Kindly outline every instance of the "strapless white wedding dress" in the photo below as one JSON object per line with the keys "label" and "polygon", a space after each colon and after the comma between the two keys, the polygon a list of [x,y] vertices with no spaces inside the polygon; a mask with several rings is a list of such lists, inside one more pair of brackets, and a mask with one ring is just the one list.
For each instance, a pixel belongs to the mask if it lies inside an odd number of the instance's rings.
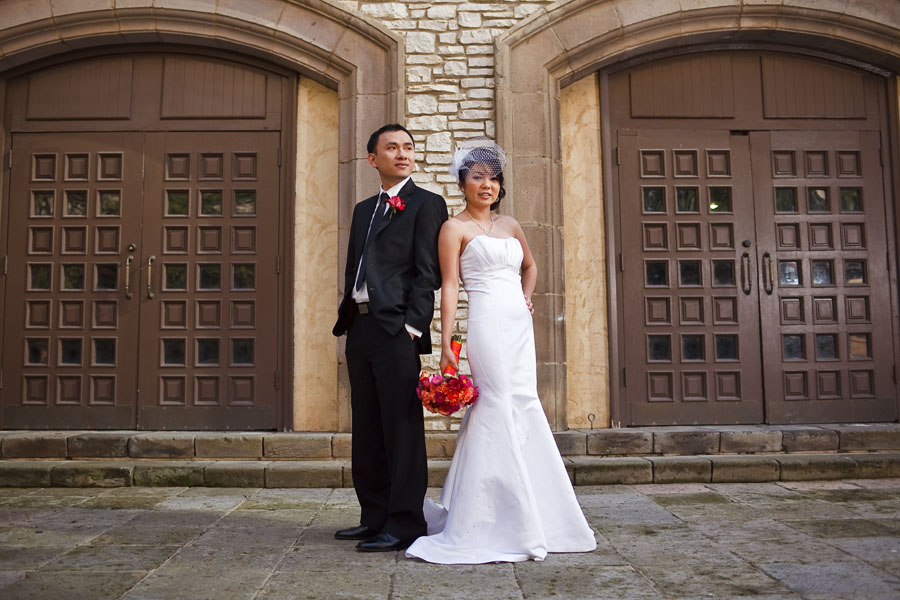
{"label": "strapless white wedding dress", "polygon": [[516,238],[496,238],[480,235],[471,240],[460,257],[461,276],[468,298],[467,358],[481,395],[462,420],[452,461],[441,495],[441,505],[426,499],[425,513],[430,535],[417,539],[407,550],[405,555],[435,563],[466,564],[543,560],[548,552],[587,552],[597,547],[594,534],[581,511],[537,394],[536,365],[532,318],[524,300],[519,273],[524,252]]}

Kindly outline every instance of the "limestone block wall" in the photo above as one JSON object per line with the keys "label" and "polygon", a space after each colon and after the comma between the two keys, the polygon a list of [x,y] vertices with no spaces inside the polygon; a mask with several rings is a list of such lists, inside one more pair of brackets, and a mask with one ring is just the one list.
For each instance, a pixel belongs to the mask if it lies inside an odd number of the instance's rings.
{"label": "limestone block wall", "polygon": [[[463,210],[463,200],[455,181],[447,172],[453,150],[459,141],[476,136],[495,137],[495,38],[542,7],[553,4],[551,0],[533,1],[499,0],[448,0],[429,2],[384,2],[343,0],[336,3],[346,10],[360,12],[384,25],[404,37],[406,109],[404,124],[414,136],[417,148],[418,168],[413,177],[417,184],[441,194],[447,200],[451,215]],[[426,427],[433,430],[455,430],[458,426],[458,419],[438,417],[426,412]],[[457,327],[462,333],[465,328],[466,298],[462,292]],[[440,342],[440,323],[437,310],[431,334],[436,348]],[[423,368],[437,369],[438,353],[423,360]]]}

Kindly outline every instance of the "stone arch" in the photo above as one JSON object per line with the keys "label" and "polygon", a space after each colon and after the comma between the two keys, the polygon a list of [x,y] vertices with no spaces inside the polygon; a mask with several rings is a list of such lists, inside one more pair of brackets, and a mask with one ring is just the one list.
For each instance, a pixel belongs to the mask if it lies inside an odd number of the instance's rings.
{"label": "stone arch", "polygon": [[[349,431],[349,390],[339,364],[340,348],[330,333],[329,318],[335,309],[342,266],[352,210],[362,188],[374,186],[376,179],[366,162],[365,143],[370,132],[385,122],[402,119],[404,103],[401,37],[364,15],[348,12],[325,0],[257,0],[253,2],[168,2],[157,0],[135,0],[127,2],[67,2],[5,0],[0,21],[0,96],[5,96],[4,78],[40,64],[61,60],[69,53],[113,47],[145,45],[219,50],[260,59],[300,74],[298,122],[311,125],[305,134],[302,126],[290,145],[298,158],[285,161],[295,166],[297,207],[289,249],[308,273],[295,268],[293,318],[288,308],[287,322],[294,324],[294,357],[285,359],[288,373],[293,359],[293,417],[284,426],[298,430]],[[311,197],[330,209],[324,213],[303,204],[302,199]],[[314,99],[307,111],[303,99]],[[322,144],[322,134],[335,138]],[[8,135],[0,122],[0,138]]]}
{"label": "stone arch", "polygon": [[[586,77],[611,65],[678,48],[778,47],[827,54],[885,74],[900,74],[900,5],[873,1],[835,0],[814,8],[802,0],[765,3],[754,0],[662,0],[647,3],[640,0],[564,0],[537,12],[497,39],[497,139],[507,149],[511,166],[510,204],[533,241],[541,275],[535,304],[542,319],[536,319],[540,392],[555,428],[588,426],[587,414],[595,413],[598,424],[610,425],[609,399],[597,390],[616,377],[616,356],[608,357],[607,323],[614,321],[614,305],[606,315],[606,278],[614,272],[604,261],[610,250],[609,241],[586,253],[584,244],[564,246],[564,229],[573,222],[586,223],[585,215],[602,218],[608,205],[603,197],[604,163],[600,157],[602,132],[597,77]],[[563,163],[567,156],[592,151],[597,169],[564,180]],[[573,147],[562,135],[561,111],[576,119],[579,142]],[[578,240],[590,240],[590,232],[581,227]],[[585,113],[584,101],[592,102],[593,115]],[[566,87],[576,92],[569,98],[559,92]],[[566,283],[567,266],[577,275]],[[591,305],[592,296],[602,294],[601,302]],[[573,221],[565,213],[579,210]]]}

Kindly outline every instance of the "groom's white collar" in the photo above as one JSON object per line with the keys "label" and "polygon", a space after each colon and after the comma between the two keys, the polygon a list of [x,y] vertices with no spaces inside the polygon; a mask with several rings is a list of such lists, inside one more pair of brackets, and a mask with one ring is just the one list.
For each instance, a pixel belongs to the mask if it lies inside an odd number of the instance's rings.
{"label": "groom's white collar", "polygon": [[399,192],[407,183],[411,179],[411,175],[401,181],[385,191],[382,187],[379,193],[383,192],[387,193],[389,197],[398,196]]}

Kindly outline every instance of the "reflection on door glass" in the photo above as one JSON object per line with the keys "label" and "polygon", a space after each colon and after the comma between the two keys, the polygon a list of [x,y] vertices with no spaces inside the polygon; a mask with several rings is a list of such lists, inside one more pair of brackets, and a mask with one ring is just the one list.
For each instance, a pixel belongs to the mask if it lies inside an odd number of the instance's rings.
{"label": "reflection on door glass", "polygon": [[834,285],[832,260],[815,260],[811,261],[812,281],[813,285],[819,285],[823,286],[830,285]]}
{"label": "reflection on door glass", "polygon": [[871,358],[870,337],[868,333],[852,333],[848,335],[848,354],[850,359],[866,359]]}
{"label": "reflection on door glass", "polygon": [[187,266],[184,264],[167,264],[165,267],[165,290],[183,290],[187,289]]}
{"label": "reflection on door glass", "polygon": [[189,190],[166,190],[166,216],[187,216],[189,213]]}
{"label": "reflection on door glass", "polygon": [[682,360],[686,361],[699,360],[705,360],[705,352],[704,335],[682,335]]}
{"label": "reflection on door glass", "polygon": [[830,212],[830,203],[827,188],[808,188],[808,209],[810,213],[819,212]]}
{"label": "reflection on door glass", "polygon": [[217,216],[222,215],[222,190],[206,190],[201,192],[201,201],[200,214],[204,216]]}
{"label": "reflection on door glass", "polygon": [[676,211],[680,213],[695,213],[699,212],[698,188],[694,187],[676,188]]}
{"label": "reflection on door glass", "polygon": [[729,213],[733,211],[732,200],[732,189],[729,187],[709,187],[709,211],[712,213]]}
{"label": "reflection on door glass", "polygon": [[784,360],[805,360],[804,336],[802,335],[783,335],[783,356]]}
{"label": "reflection on door glass", "polygon": [[118,272],[118,265],[114,264],[96,264],[96,280],[95,289],[100,290],[115,290],[118,286],[117,276]]}
{"label": "reflection on door glass", "polygon": [[201,264],[199,267],[199,289],[219,290],[221,286],[221,264]]}
{"label": "reflection on door glass", "polygon": [[94,363],[100,365],[115,365],[116,349],[116,339],[99,339],[95,338],[93,341],[94,345]]}
{"label": "reflection on door glass", "polygon": [[860,188],[841,188],[841,212],[862,212],[863,206]]}
{"label": "reflection on door glass", "polygon": [[779,261],[780,279],[780,285],[785,286],[795,286],[800,285],[800,280],[799,263],[796,261]]}
{"label": "reflection on door glass", "polygon": [[665,196],[665,188],[661,187],[647,187],[642,188],[643,198],[643,211],[646,213],[666,213]]}
{"label": "reflection on door glass", "polygon": [[51,290],[51,278],[52,266],[48,264],[32,264],[30,267],[29,290]]}
{"label": "reflection on door glass", "polygon": [[240,216],[251,216],[256,214],[256,190],[234,190],[234,214]]}
{"label": "reflection on door glass", "polygon": [[85,268],[84,264],[69,264],[67,265],[63,265],[63,290],[84,290]]}
{"label": "reflection on door glass", "polygon": [[648,361],[671,361],[672,357],[671,350],[671,338],[667,335],[648,335]]}
{"label": "reflection on door glass", "polygon": [[220,347],[220,340],[212,338],[214,339],[197,339],[197,363],[203,365],[219,365]]}
{"label": "reflection on door glass", "polygon": [[233,264],[233,289],[253,289],[255,286],[255,264]]}
{"label": "reflection on door glass", "polygon": [[680,285],[683,286],[699,286],[702,284],[701,273],[701,265],[700,261],[679,261]]}
{"label": "reflection on door glass", "polygon": [[845,276],[844,280],[846,285],[862,285],[866,283],[866,275],[865,260],[844,260],[845,272]]}
{"label": "reflection on door glass", "polygon": [[738,360],[738,336],[734,334],[715,334],[716,360]]}
{"label": "reflection on door glass", "polygon": [[816,360],[833,360],[838,358],[837,347],[837,334],[816,334]]}
{"label": "reflection on door glass", "polygon": [[796,188],[788,187],[781,188],[775,188],[775,194],[776,212],[783,213],[796,213],[798,210],[796,196]]}
{"label": "reflection on door glass", "polygon": [[185,365],[185,339],[163,339],[163,363],[166,365]]}
{"label": "reflection on door glass", "polygon": [[254,339],[232,339],[232,364],[253,364],[254,360]]}
{"label": "reflection on door glass", "polygon": [[735,286],[735,268],[734,261],[727,260],[713,260],[713,272],[714,280],[713,282],[715,286]]}
{"label": "reflection on door glass", "polygon": [[667,265],[667,261],[648,261],[645,263],[646,275],[646,285],[655,287],[662,286],[668,286]]}
{"label": "reflection on door glass", "polygon": [[82,339],[60,339],[60,352],[59,361],[61,365],[81,365],[82,359]]}
{"label": "reflection on door glass", "polygon": [[101,190],[99,193],[98,213],[102,216],[119,216],[121,213],[121,193],[117,190]]}
{"label": "reflection on door glass", "polygon": [[27,339],[27,364],[36,365],[47,365],[49,361],[49,340],[46,338],[40,338],[36,339]]}
{"label": "reflection on door glass", "polygon": [[35,191],[31,193],[33,198],[32,207],[32,216],[38,217],[47,216],[53,216],[54,200],[54,191]]}
{"label": "reflection on door glass", "polygon": [[87,217],[87,192],[83,190],[76,190],[74,191],[66,191],[65,193],[66,199],[65,216],[74,217]]}

